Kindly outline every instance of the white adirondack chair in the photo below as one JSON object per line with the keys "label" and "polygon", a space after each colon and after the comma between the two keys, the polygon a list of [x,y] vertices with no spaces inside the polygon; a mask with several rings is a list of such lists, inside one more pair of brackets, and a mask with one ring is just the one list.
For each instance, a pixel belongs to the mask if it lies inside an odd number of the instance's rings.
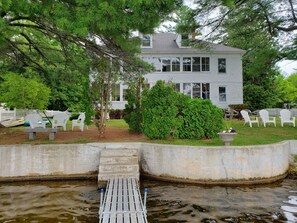
{"label": "white adirondack chair", "polygon": [[53,116],[52,124],[52,128],[59,127],[63,127],[64,131],[66,131],[66,125],[69,118],[69,115],[65,113],[61,113],[63,112],[59,113],[58,113]]}
{"label": "white adirondack chair", "polygon": [[295,117],[292,117],[291,119],[291,112],[287,109],[282,109],[280,112],[281,125],[283,128],[283,124],[286,123],[293,124],[294,128],[295,126]]}
{"label": "white adirondack chair", "polygon": [[259,122],[257,117],[256,116],[254,120],[251,120],[251,119],[247,111],[243,110],[240,111],[240,112],[242,116],[244,119],[244,125],[247,123],[249,123],[249,125],[251,128],[253,123],[254,123],[258,124],[258,128],[259,126]]}
{"label": "white adirondack chair", "polygon": [[259,111],[259,114],[261,118],[262,122],[264,126],[265,128],[266,126],[266,122],[267,124],[271,123],[274,124],[275,128],[276,126],[276,118],[274,117],[269,117],[269,112],[267,110],[263,109]]}
{"label": "white adirondack chair", "polygon": [[29,114],[25,117],[25,121],[28,122],[29,122],[31,128],[36,128],[40,127],[42,128],[46,128],[46,124],[43,120],[41,116],[42,115],[36,114]]}
{"label": "white adirondack chair", "polygon": [[72,130],[73,132],[74,127],[78,126],[82,132],[84,129],[85,113],[80,113],[80,114],[78,118],[79,119],[76,119],[72,120]]}

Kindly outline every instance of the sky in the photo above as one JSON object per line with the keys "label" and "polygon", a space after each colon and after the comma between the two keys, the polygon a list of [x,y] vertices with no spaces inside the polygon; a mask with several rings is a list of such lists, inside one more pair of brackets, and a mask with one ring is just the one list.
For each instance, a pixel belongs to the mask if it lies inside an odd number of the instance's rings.
{"label": "sky", "polygon": [[284,60],[282,61],[277,63],[276,65],[280,68],[280,72],[286,77],[287,77],[293,73],[297,73],[297,61],[291,60]]}

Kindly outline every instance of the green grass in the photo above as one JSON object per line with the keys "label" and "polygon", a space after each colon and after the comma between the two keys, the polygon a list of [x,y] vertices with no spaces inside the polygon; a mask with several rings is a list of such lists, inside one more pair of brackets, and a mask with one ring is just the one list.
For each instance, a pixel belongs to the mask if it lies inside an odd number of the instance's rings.
{"label": "green grass", "polygon": [[[234,138],[234,140],[230,145],[236,146],[253,145],[270,144],[286,140],[297,140],[297,127],[294,127],[286,125],[283,127],[280,126],[280,121],[281,120],[277,119],[277,128],[272,125],[268,125],[265,129],[261,124],[259,128],[256,124],[251,129],[248,125],[244,126],[242,120],[237,120],[225,121],[225,126],[231,127],[236,130],[237,134]],[[155,143],[166,144],[181,145],[204,146],[222,146],[223,143],[218,137],[213,139],[205,139],[199,140],[191,139],[183,140],[179,139],[157,140],[151,140],[148,142]],[[115,128],[128,129],[127,123],[123,120],[107,120],[107,127]],[[67,124],[67,129],[71,129],[71,120]],[[76,142],[70,142],[73,143],[87,143],[87,141],[78,141]],[[11,132],[13,132],[22,127],[20,127],[11,129]],[[90,125],[89,127],[94,127],[94,125]],[[17,134],[17,132],[14,133]]]}
{"label": "green grass", "polygon": [[107,120],[107,127],[118,128],[126,128],[128,129],[129,127],[127,123],[122,119],[114,119],[112,120]]}
{"label": "green grass", "polygon": [[[268,125],[265,129],[260,123],[260,127],[253,125],[252,129],[248,125],[244,126],[242,120],[230,120],[225,121],[225,125],[232,128],[236,130],[237,134],[234,138],[234,141],[230,144],[234,146],[254,145],[269,144],[278,142],[286,140],[297,140],[297,127],[294,127],[286,125],[283,127],[280,126],[280,120],[277,120],[277,128],[272,125]],[[220,146],[224,144],[218,137],[213,139],[206,139],[198,140],[192,139],[182,140],[178,139],[160,140],[151,140],[152,143],[169,144],[182,145],[205,146]],[[128,126],[124,120],[108,120],[107,126],[111,127],[120,128],[128,128]]]}

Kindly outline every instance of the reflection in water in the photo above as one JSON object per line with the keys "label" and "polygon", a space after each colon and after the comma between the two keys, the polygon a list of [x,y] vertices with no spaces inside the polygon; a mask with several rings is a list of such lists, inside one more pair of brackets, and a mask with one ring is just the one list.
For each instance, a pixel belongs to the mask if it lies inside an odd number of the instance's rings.
{"label": "reflection in water", "polygon": [[[285,222],[297,222],[297,186],[295,181],[291,180],[285,180],[282,182],[270,185],[250,187],[207,187],[169,183],[162,183],[153,181],[143,180],[141,186],[149,188],[147,207],[148,211],[148,219],[150,223],[157,222],[171,223],[184,222],[203,222],[208,223],[229,222],[236,223],[255,222],[260,223],[272,222],[276,223]],[[51,182],[0,184],[0,222],[29,222],[40,223],[47,222],[51,223],[55,222],[98,222],[99,196],[95,181],[81,182],[68,181],[66,182]]]}

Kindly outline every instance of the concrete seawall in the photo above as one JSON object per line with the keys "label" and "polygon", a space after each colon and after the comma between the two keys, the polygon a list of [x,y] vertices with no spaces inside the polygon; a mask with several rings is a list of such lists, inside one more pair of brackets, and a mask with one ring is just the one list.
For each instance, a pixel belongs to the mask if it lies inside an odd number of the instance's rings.
{"label": "concrete seawall", "polygon": [[85,178],[96,177],[98,170],[100,151],[106,148],[112,149],[127,148],[139,149],[140,163],[144,175],[161,179],[209,184],[252,183],[270,182],[278,179],[284,177],[289,167],[289,162],[290,154],[297,154],[297,140],[292,140],[269,145],[233,147],[205,147],[136,143],[100,143],[78,144],[24,145],[4,145],[0,146],[0,181],[26,180],[35,179],[46,179]]}

